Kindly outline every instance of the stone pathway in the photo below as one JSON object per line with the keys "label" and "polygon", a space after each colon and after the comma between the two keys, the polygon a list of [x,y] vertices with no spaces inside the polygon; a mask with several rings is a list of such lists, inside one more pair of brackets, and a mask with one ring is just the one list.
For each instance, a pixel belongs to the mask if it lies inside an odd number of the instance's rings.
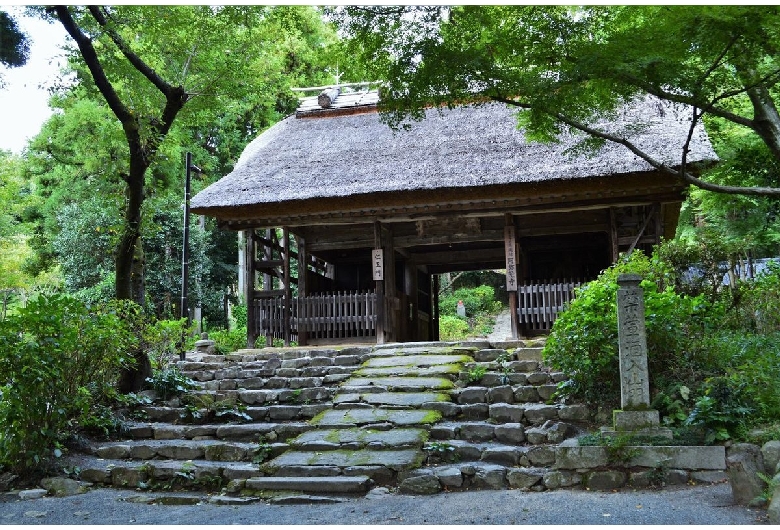
{"label": "stone pathway", "polygon": [[[458,344],[424,343],[356,347],[243,350],[227,356],[207,355],[178,364],[201,388],[180,398],[133,407],[121,439],[108,441],[93,440],[86,451],[68,457],[81,480],[118,487],[150,490],[197,489],[221,492],[226,499],[271,499],[275,502],[332,502],[346,495],[361,495],[378,486],[405,493],[434,493],[439,491],[515,488],[536,491],[587,484],[596,489],[616,489],[630,482],[637,487],[650,482],[649,461],[628,462],[620,471],[607,470],[609,462],[604,447],[578,447],[567,444],[589,427],[590,412],[584,405],[551,403],[556,384],[566,377],[542,366],[540,341],[495,342],[482,340]],[[695,471],[674,469],[670,480],[722,480],[725,475],[706,463]]]}

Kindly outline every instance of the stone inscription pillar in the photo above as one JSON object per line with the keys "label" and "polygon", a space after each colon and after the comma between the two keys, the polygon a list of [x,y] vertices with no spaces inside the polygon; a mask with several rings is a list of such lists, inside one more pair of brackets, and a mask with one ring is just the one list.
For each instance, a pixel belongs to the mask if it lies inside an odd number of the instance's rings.
{"label": "stone inscription pillar", "polygon": [[643,290],[639,287],[641,276],[633,274],[621,274],[618,279],[617,305],[619,345],[619,365],[621,392],[621,410],[613,411],[614,424],[612,428],[602,427],[602,435],[614,435],[618,433],[629,433],[672,438],[671,429],[660,427],[659,412],[650,408],[649,373],[647,355],[647,346],[645,326]]}
{"label": "stone inscription pillar", "polygon": [[641,276],[633,274],[621,274],[618,279],[617,305],[619,345],[619,357],[621,392],[621,408],[625,410],[648,408],[650,403],[649,378],[647,355],[647,348],[644,313],[643,291],[639,285],[641,281]]}

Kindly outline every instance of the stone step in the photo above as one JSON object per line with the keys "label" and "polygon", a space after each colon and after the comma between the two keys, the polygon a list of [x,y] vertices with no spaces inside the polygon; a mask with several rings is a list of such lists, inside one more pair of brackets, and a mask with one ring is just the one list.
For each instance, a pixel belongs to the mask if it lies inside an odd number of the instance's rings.
{"label": "stone step", "polygon": [[581,483],[581,477],[575,473],[554,471],[546,468],[518,468],[483,462],[468,462],[441,466],[421,468],[404,473],[399,476],[399,492],[407,494],[431,494],[446,490],[456,491],[473,490],[497,490],[510,488],[525,491],[543,491],[548,489],[548,483],[553,489],[562,485],[573,485]]}
{"label": "stone step", "polygon": [[387,391],[406,392],[422,392],[432,390],[448,390],[455,387],[454,383],[448,379],[433,377],[352,377],[341,386],[341,392],[350,392],[349,388],[360,387],[367,387],[371,386],[386,389]]}
{"label": "stone step", "polygon": [[[330,409],[332,405],[330,400],[318,403],[300,404],[284,404],[261,406],[247,406],[241,409],[236,409],[235,414],[222,413],[225,423],[238,420],[243,422],[288,421],[304,421],[313,417],[325,410]],[[194,412],[183,407],[165,407],[147,406],[140,409],[143,419],[153,422],[198,424],[215,422],[219,417],[215,413],[202,410],[196,416]],[[252,404],[254,396],[251,390],[241,396],[242,403]]]}
{"label": "stone step", "polygon": [[64,463],[74,469],[79,469],[79,479],[98,484],[111,485],[116,487],[148,489],[154,485],[176,480],[179,486],[219,491],[224,485],[233,480],[244,480],[249,478],[263,476],[257,464],[245,462],[222,462],[199,460],[152,460],[148,461],[107,459],[83,455],[66,458]]}
{"label": "stone step", "polygon": [[261,465],[261,469],[271,475],[278,476],[283,476],[289,473],[287,468],[298,469],[302,467],[323,467],[329,469],[342,471],[347,468],[380,466],[395,471],[417,467],[424,461],[425,455],[422,450],[411,448],[403,449],[377,450],[364,449],[358,450],[340,450],[318,451],[291,450]]}
{"label": "stone step", "polygon": [[560,443],[569,438],[581,433],[581,429],[574,424],[555,420],[549,420],[543,424],[529,427],[521,422],[510,422],[498,423],[487,421],[459,422],[441,422],[430,427],[430,436],[432,440],[439,440],[460,439],[475,442],[483,442],[496,441],[515,444],[527,443],[532,444]]}
{"label": "stone step", "polygon": [[322,451],[342,449],[346,450],[373,449],[388,449],[413,447],[420,448],[428,436],[427,430],[416,428],[398,428],[387,431],[377,431],[369,429],[351,428],[353,429],[320,429],[308,431],[290,442],[291,446],[297,450],[316,451]]}
{"label": "stone step", "polygon": [[357,365],[331,366],[311,366],[296,368],[277,368],[261,369],[241,367],[236,367],[217,369],[203,369],[181,370],[183,374],[197,383],[213,383],[209,387],[214,387],[214,382],[234,381],[235,387],[246,387],[246,385],[264,385],[266,381],[270,381],[274,388],[282,388],[290,386],[286,384],[286,380],[295,378],[306,379],[320,378],[320,383],[340,380],[334,376],[349,375],[361,367]]}
{"label": "stone step", "polygon": [[[394,406],[406,408],[419,408],[429,404],[447,402],[451,399],[449,395],[445,393],[429,392],[396,392],[362,393],[340,393],[333,398],[333,404],[338,408],[342,406],[346,407],[351,404],[365,404],[375,406]],[[348,390],[349,386],[341,391]]]}
{"label": "stone step", "polygon": [[296,491],[309,493],[332,494],[365,494],[372,485],[371,479],[367,476],[306,477],[296,477],[274,476],[272,477],[259,477],[247,479],[245,485],[246,489],[257,491]]}
{"label": "stone step", "polygon": [[261,452],[264,458],[279,456],[290,447],[287,443],[264,444],[241,442],[228,442],[217,440],[190,440],[173,439],[169,440],[140,440],[109,442],[93,445],[90,453],[100,458],[130,460],[200,460],[226,462],[253,462]]}
{"label": "stone step", "polygon": [[483,377],[479,386],[469,386],[451,391],[450,394],[454,402],[463,405],[481,403],[545,403],[549,401],[557,390],[557,385],[551,384],[532,385],[526,384],[503,384],[489,385],[484,382],[492,382]]}
{"label": "stone step", "polygon": [[437,355],[431,354],[423,354],[403,355],[388,357],[376,357],[368,359],[361,367],[365,368],[411,367],[428,367],[444,365],[452,365],[473,362],[473,357],[469,355],[461,354],[442,353]]}
{"label": "stone step", "polygon": [[432,343],[399,343],[380,345],[376,346],[366,355],[370,358],[383,357],[397,357],[415,355],[467,355],[471,356],[477,350],[490,347],[488,342],[475,342],[449,343],[436,342]]}
{"label": "stone step", "polygon": [[321,428],[347,428],[368,426],[378,430],[387,430],[398,427],[408,427],[434,424],[443,418],[439,411],[421,409],[401,410],[368,408],[370,409],[349,409],[327,410],[312,420],[311,425]]}
{"label": "stone step", "polygon": [[314,428],[307,422],[281,422],[229,424],[181,425],[166,423],[127,422],[122,433],[129,438],[138,440],[143,439],[170,440],[175,439],[215,439],[229,441],[239,441],[256,442],[260,441],[281,442],[291,439]]}
{"label": "stone step", "polygon": [[499,442],[472,442],[461,440],[441,440],[427,443],[424,447],[427,456],[425,465],[445,465],[449,463],[478,462],[485,462],[498,464],[510,467],[549,466],[555,462],[555,445],[517,445],[503,444]]}

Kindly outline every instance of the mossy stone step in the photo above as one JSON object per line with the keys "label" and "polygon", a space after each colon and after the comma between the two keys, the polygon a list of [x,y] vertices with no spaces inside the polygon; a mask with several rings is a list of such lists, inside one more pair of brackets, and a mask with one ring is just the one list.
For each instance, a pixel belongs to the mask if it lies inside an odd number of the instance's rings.
{"label": "mossy stone step", "polygon": [[457,377],[462,369],[462,364],[439,364],[441,365],[427,366],[423,367],[417,366],[394,366],[369,368],[361,368],[354,372],[354,376],[359,377],[453,377]]}
{"label": "mossy stone step", "polygon": [[355,449],[369,448],[376,449],[411,447],[420,447],[427,438],[427,431],[423,429],[407,428],[400,428],[387,431],[379,431],[368,429],[352,428],[354,429],[329,429],[309,431],[292,441],[290,445],[297,449],[316,450],[325,450],[348,446]]}
{"label": "mossy stone step", "polygon": [[487,346],[488,343],[476,345],[442,345],[442,343],[433,343],[429,346],[417,343],[411,345],[399,344],[387,345],[375,348],[368,354],[371,358],[382,357],[401,357],[413,355],[470,355],[474,352]]}
{"label": "mossy stone step", "polygon": [[462,355],[442,354],[440,355],[402,355],[394,357],[377,357],[369,359],[362,366],[366,368],[372,368],[408,366],[423,367],[441,365],[446,365],[471,362],[475,359],[468,355]]}
{"label": "mossy stone step", "polygon": [[338,405],[356,403],[362,403],[377,406],[419,407],[427,403],[449,402],[451,399],[448,394],[431,392],[383,392],[381,393],[345,393],[335,396],[333,400],[334,405]]}
{"label": "mossy stone step", "polygon": [[347,391],[351,387],[363,387],[368,386],[383,387],[390,391],[413,392],[419,392],[429,390],[448,390],[455,387],[454,383],[448,379],[433,377],[376,377],[352,377],[341,386],[342,391]]}
{"label": "mossy stone step", "polygon": [[340,428],[379,424],[389,424],[393,426],[408,426],[432,424],[438,422],[442,417],[440,412],[429,410],[354,409],[326,410],[311,421],[311,425],[322,427]]}
{"label": "mossy stone step", "polygon": [[360,450],[303,451],[291,450],[262,465],[261,469],[277,476],[284,476],[284,467],[289,466],[293,467],[302,466],[334,466],[340,468],[344,468],[356,466],[382,466],[396,470],[418,467],[426,457],[421,450],[415,449],[378,450],[364,449]]}

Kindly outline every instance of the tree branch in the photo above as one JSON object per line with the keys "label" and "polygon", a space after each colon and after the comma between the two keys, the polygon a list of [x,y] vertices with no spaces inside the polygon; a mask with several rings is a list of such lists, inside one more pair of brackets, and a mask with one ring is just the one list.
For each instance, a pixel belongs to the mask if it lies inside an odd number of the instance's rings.
{"label": "tree branch", "polygon": [[[595,137],[622,145],[639,157],[658,170],[676,177],[688,183],[705,190],[721,193],[750,195],[773,196],[780,197],[780,188],[762,187],[748,187],[720,185],[707,182],[694,176],[682,167],[677,171],[659,161],[640,149],[629,140],[595,129],[562,114],[553,114],[557,120],[573,128]],[[689,141],[693,131],[694,124],[689,131]],[[690,143],[686,141],[686,148]],[[685,162],[685,154],[682,161]]]}
{"label": "tree branch", "polygon": [[77,44],[84,60],[92,75],[94,82],[114,114],[125,127],[125,133],[128,134],[126,124],[133,121],[133,116],[120,99],[103,70],[91,41],[80,29],[71,15],[67,6],[54,6],[55,13],[65,29]]}
{"label": "tree branch", "polygon": [[114,43],[133,66],[137,70],[165,95],[168,96],[175,88],[163,79],[150,67],[132,51],[124,40],[109,24],[104,14],[99,6],[90,5],[89,10],[93,17],[101,27],[109,36]]}

